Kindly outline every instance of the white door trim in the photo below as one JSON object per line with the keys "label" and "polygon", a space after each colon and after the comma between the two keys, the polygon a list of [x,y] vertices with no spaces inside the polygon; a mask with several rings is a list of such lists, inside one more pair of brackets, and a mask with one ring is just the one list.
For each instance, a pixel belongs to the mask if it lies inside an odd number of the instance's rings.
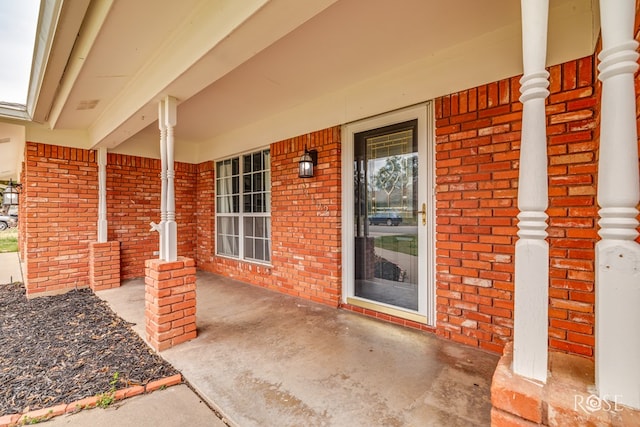
{"label": "white door trim", "polygon": [[[427,325],[435,326],[436,318],[435,267],[435,178],[433,108],[431,102],[425,103],[344,125],[342,129],[342,276],[342,303],[349,303],[356,300],[354,289],[355,265],[354,258],[354,179],[354,135],[361,132],[411,120],[418,119],[418,161],[420,184],[418,190],[419,206],[426,202],[427,208],[427,227],[419,226],[420,232],[418,253],[421,259],[419,263],[419,278],[424,283],[419,286],[418,312],[407,311],[407,318],[411,320],[422,319]],[[402,313],[403,310],[390,306],[389,314]],[[364,300],[364,305],[369,304]]]}

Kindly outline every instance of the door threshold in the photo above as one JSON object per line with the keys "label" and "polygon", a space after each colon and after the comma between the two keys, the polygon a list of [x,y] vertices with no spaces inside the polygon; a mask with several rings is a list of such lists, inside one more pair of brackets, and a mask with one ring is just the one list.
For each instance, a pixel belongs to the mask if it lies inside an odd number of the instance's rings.
{"label": "door threshold", "polygon": [[426,325],[428,325],[428,321],[427,316],[414,312],[407,311],[389,306],[358,298],[348,297],[346,302],[351,305],[386,314],[399,318],[412,321]]}

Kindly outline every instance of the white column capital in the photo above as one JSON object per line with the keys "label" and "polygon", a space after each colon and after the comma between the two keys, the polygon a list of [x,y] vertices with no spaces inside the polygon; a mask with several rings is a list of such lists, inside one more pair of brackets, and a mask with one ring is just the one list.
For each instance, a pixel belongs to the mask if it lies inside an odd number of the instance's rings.
{"label": "white column capital", "polygon": [[166,130],[166,119],[165,100],[163,99],[159,101],[158,106],[158,126],[160,131]]}
{"label": "white column capital", "polygon": [[97,162],[99,166],[106,166],[107,162],[107,151],[106,147],[101,147],[97,149]]}
{"label": "white column capital", "polygon": [[523,53],[523,66],[525,75],[544,70],[546,63],[548,15],[549,0],[521,0],[522,31]]}
{"label": "white column capital", "polygon": [[177,124],[177,100],[175,97],[167,96],[164,101],[165,113],[164,117],[165,125],[168,127],[175,127]]}

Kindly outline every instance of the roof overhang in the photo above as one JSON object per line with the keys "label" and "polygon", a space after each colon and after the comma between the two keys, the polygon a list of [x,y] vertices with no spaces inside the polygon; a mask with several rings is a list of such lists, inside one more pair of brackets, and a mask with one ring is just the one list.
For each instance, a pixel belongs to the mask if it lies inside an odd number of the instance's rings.
{"label": "roof overhang", "polygon": [[[176,159],[195,163],[333,125],[345,123],[522,73],[520,3],[501,0],[405,0],[401,3],[384,0],[319,0],[311,2],[280,0],[136,0],[58,0],[50,3],[59,7],[52,38],[42,37],[41,74],[28,110],[33,121],[27,126],[27,139],[86,148],[106,147],[113,151],[152,157],[158,156],[157,102],[169,94],[179,100],[176,133]],[[599,32],[597,0],[551,0],[549,13],[548,66],[593,54]]]}

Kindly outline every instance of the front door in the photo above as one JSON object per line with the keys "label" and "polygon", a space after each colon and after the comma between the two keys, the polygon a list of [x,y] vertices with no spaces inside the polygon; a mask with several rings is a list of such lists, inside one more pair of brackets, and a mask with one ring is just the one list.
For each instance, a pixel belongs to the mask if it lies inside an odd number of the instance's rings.
{"label": "front door", "polygon": [[430,176],[432,172],[426,126],[428,109],[425,105],[346,126],[346,137],[349,153],[347,161],[351,166],[350,200],[351,208],[345,220],[345,229],[351,230],[344,261],[350,277],[345,277],[346,302],[400,317],[431,324],[433,296],[430,292],[433,272],[431,252],[433,231]]}

